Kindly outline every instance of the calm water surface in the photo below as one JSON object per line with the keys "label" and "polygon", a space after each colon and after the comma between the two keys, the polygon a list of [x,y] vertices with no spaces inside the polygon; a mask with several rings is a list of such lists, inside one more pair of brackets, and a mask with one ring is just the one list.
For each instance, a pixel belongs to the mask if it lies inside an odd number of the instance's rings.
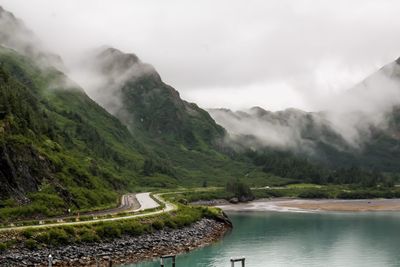
{"label": "calm water surface", "polygon": [[[223,240],[210,246],[177,257],[177,267],[230,267],[230,257],[246,256],[246,267],[287,266],[327,266],[347,267],[358,266],[363,267],[400,266],[400,213],[294,213],[272,212],[230,212],[229,215],[233,222],[235,228]],[[134,267],[160,267],[159,261],[127,266]],[[171,266],[169,262],[166,266]]]}

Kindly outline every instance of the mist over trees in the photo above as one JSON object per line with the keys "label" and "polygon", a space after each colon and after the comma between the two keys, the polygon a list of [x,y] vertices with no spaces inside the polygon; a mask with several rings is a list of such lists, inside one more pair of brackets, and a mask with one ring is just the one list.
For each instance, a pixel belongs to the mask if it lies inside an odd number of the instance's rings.
{"label": "mist over trees", "polygon": [[262,152],[248,151],[246,154],[253,160],[254,164],[261,167],[267,173],[272,173],[281,177],[291,178],[298,181],[319,184],[349,184],[358,185],[364,187],[375,187],[379,185],[388,186],[390,187],[394,185],[393,177],[389,175],[385,175],[381,172],[377,170],[373,170],[363,169],[357,166],[334,168],[320,164],[314,163],[305,158],[301,158],[286,152]]}

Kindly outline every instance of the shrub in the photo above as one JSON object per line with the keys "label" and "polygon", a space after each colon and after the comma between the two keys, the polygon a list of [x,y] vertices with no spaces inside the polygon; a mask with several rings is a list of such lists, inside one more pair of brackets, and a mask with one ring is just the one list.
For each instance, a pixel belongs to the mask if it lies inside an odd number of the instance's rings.
{"label": "shrub", "polygon": [[61,228],[53,228],[55,229],[51,229],[48,233],[49,237],[49,243],[57,245],[66,244],[70,243],[69,242],[69,237],[65,230]]}
{"label": "shrub", "polygon": [[220,214],[220,210],[218,208],[212,207],[202,207],[202,212],[203,216],[205,216],[207,218],[213,219],[218,218]]}
{"label": "shrub", "polygon": [[390,191],[366,190],[353,190],[355,191],[350,191],[342,192],[337,195],[337,198],[344,199],[361,199],[380,198],[392,198],[396,196],[394,195],[397,195]]}
{"label": "shrub", "polygon": [[121,230],[119,226],[119,225],[112,223],[108,223],[97,227],[96,230],[96,232],[102,239],[103,237],[108,238],[116,238],[121,236]]}
{"label": "shrub", "polygon": [[164,223],[162,220],[158,219],[154,220],[152,223],[152,227],[156,230],[161,230],[163,229],[165,224]]}
{"label": "shrub", "polygon": [[274,189],[262,189],[258,190],[254,190],[254,195],[255,193],[256,198],[264,198],[279,197],[283,197],[284,195],[284,193],[282,191]]}
{"label": "shrub", "polygon": [[323,191],[317,190],[306,190],[308,191],[304,191],[299,194],[298,197],[302,198],[313,199],[319,199],[330,198],[329,194]]}
{"label": "shrub", "polygon": [[25,240],[25,246],[29,249],[33,250],[38,248],[39,247],[37,241],[36,241],[32,239],[29,239]]}
{"label": "shrub", "polygon": [[29,228],[25,230],[22,232],[22,234],[23,236],[28,239],[32,237],[33,235],[33,230]]}
{"label": "shrub", "polygon": [[74,236],[75,234],[75,228],[72,226],[70,226],[66,225],[68,226],[63,226],[62,229],[69,235]]}
{"label": "shrub", "polygon": [[229,181],[226,185],[226,190],[229,194],[230,193],[234,194],[234,196],[240,199],[242,199],[246,201],[255,199],[254,198],[254,196],[249,186],[240,181],[236,180],[238,181]]}
{"label": "shrub", "polygon": [[169,218],[165,220],[165,226],[172,229],[177,229],[177,224],[171,219],[173,218]]}
{"label": "shrub", "polygon": [[0,243],[0,251],[5,251],[7,249],[7,245],[3,243]]}
{"label": "shrub", "polygon": [[80,241],[82,242],[89,243],[98,242],[100,241],[100,237],[94,231],[87,229],[87,230],[82,233],[81,233],[80,237]]}
{"label": "shrub", "polygon": [[4,200],[0,202],[1,203],[0,206],[3,207],[14,207],[18,206],[18,204],[16,200],[11,198]]}
{"label": "shrub", "polygon": [[165,226],[166,227],[173,229],[176,229],[177,227],[177,226],[172,217],[168,214],[167,214],[163,217],[163,221]]}
{"label": "shrub", "polygon": [[128,222],[124,224],[123,229],[122,229],[124,233],[133,236],[138,236],[146,232],[146,225],[144,225],[136,221],[131,221],[133,222]]}
{"label": "shrub", "polygon": [[189,226],[193,221],[190,215],[182,214],[178,214],[180,215],[176,215],[173,219],[174,223],[179,227]]}
{"label": "shrub", "polygon": [[49,242],[50,236],[49,238],[49,233],[47,232],[41,232],[43,233],[39,233],[36,237],[35,239],[39,242],[42,243],[48,244]]}

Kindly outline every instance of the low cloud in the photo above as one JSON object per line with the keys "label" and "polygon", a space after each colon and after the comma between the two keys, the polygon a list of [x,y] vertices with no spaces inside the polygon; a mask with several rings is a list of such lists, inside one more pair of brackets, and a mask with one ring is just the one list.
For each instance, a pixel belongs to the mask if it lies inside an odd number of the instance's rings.
{"label": "low cloud", "polygon": [[37,62],[38,65],[44,68],[54,67],[60,70],[66,70],[60,56],[48,52],[40,41],[32,31],[26,26],[24,22],[16,17],[11,13],[5,10],[0,5],[0,45],[14,50],[25,56],[29,57]]}
{"label": "low cloud", "polygon": [[82,85],[89,96],[103,107],[109,112],[114,115],[118,115],[119,118],[126,118],[125,124],[131,124],[129,116],[124,116],[123,102],[121,89],[128,82],[133,82],[137,79],[146,75],[158,75],[153,66],[142,62],[135,54],[127,54],[114,48],[106,47],[101,47],[85,53],[80,60],[75,62],[69,74]]}
{"label": "low cloud", "polygon": [[[198,103],[201,107],[210,108],[226,107],[236,109],[258,105],[266,109],[281,110],[291,107],[317,112],[313,99],[317,95],[331,95],[351,87],[374,70],[400,55],[400,38],[396,33],[400,24],[399,1],[363,0],[271,0],[265,1],[225,0],[217,1],[207,0],[196,2],[180,0],[162,1],[155,0],[141,1],[121,0],[117,2],[109,0],[62,1],[42,0],[0,0],[0,4],[24,20],[50,49],[63,57],[69,69],[84,50],[106,44],[139,55],[144,61],[153,64],[166,82],[178,90],[185,99]],[[276,84],[290,88],[283,94],[277,93]]]}
{"label": "low cloud", "polygon": [[387,65],[351,89],[335,97],[330,98],[329,100],[321,101],[325,106],[327,110],[326,115],[333,125],[335,130],[341,134],[348,142],[354,145],[363,143],[364,136],[370,136],[370,128],[386,129],[388,125],[388,121],[390,114],[394,107],[400,105],[400,65],[394,62]]}
{"label": "low cloud", "polygon": [[[400,67],[398,63],[394,62],[387,65],[352,88],[344,92],[339,92],[333,97],[326,98],[322,97],[314,105],[322,111],[318,112],[305,112],[300,110],[292,109],[276,112],[267,111],[259,108],[235,112],[223,109],[211,109],[210,113],[216,121],[227,129],[231,134],[230,138],[235,142],[243,142],[246,146],[255,148],[264,146],[285,149],[305,150],[312,153],[316,142],[322,142],[340,149],[347,146],[357,149],[362,149],[364,144],[369,141],[375,132],[388,130],[393,108],[400,105]],[[243,138],[245,136],[253,136],[255,139]]]}
{"label": "low cloud", "polygon": [[[258,136],[258,142],[276,147],[309,147],[313,145],[303,131],[312,123],[316,135],[331,131],[351,147],[360,147],[370,137],[372,128],[387,129],[387,112],[400,103],[399,88],[399,66],[393,62],[361,83],[357,84],[363,77],[400,55],[400,39],[395,33],[400,22],[397,12],[400,5],[397,1],[362,0],[348,1],[277,0],[248,2],[243,0],[223,1],[204,1],[195,4],[178,0],[162,3],[153,0],[142,2],[122,0],[118,2],[90,0],[84,2],[75,0],[59,2],[47,0],[0,0],[0,2],[23,19],[45,44],[65,58],[69,70],[68,74],[81,85],[91,97],[113,114],[120,112],[121,100],[119,88],[128,79],[154,72],[154,68],[141,62],[133,53],[120,67],[107,65],[108,55],[98,56],[99,50],[92,49],[105,43],[139,55],[156,66],[164,80],[182,93],[182,97],[208,108],[224,107],[238,109],[256,105],[272,110],[286,110],[257,118],[252,112],[227,114],[212,111],[214,118],[234,134]],[[32,33],[18,20],[4,11],[0,21],[1,31],[0,40],[2,44],[34,57],[40,62],[43,57],[54,66],[61,59],[48,52]],[[306,113],[285,108],[300,108],[315,113]],[[97,68],[104,65],[110,67],[106,69]]]}

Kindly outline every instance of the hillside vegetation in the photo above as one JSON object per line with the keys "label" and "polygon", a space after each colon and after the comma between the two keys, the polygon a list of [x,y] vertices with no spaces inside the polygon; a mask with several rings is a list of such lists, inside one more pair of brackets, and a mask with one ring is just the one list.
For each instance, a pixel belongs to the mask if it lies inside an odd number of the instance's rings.
{"label": "hillside vegetation", "polygon": [[[210,184],[223,184],[232,177],[243,176],[252,170],[252,175],[247,179],[251,183],[269,183],[279,179],[264,173],[249,161],[236,161],[214,149],[212,136],[197,142],[196,148],[189,149],[182,135],[176,135],[173,140],[166,141],[154,140],[153,135],[142,130],[131,130],[87,96],[83,90],[62,73],[54,68],[40,67],[32,60],[10,49],[2,47],[0,51],[0,143],[0,183],[2,187],[0,215],[0,220],[13,220],[17,218],[52,216],[65,213],[69,209],[78,211],[115,206],[120,194],[129,191],[138,191],[146,187],[175,187],[179,185],[201,185],[205,180]],[[197,135],[201,136],[201,131],[196,131],[201,123],[190,129]],[[216,132],[224,130],[214,123]],[[167,139],[175,134],[169,133],[164,137]]]}
{"label": "hillside vegetation", "polygon": [[[241,122],[256,120],[259,124],[252,124],[251,133],[235,135],[227,131],[214,120],[207,111],[182,99],[177,90],[163,82],[154,67],[141,61],[136,55],[113,48],[104,49],[86,61],[92,76],[88,76],[103,82],[92,91],[93,101],[81,87],[60,70],[65,69],[60,57],[42,49],[32,32],[12,14],[0,8],[0,71],[0,196],[0,222],[6,222],[31,218],[39,218],[66,214],[68,210],[78,212],[115,206],[122,193],[165,188],[212,186],[223,186],[233,181],[239,181],[249,187],[274,186],[305,182],[324,184],[349,184],[365,188],[390,187],[396,182],[400,156],[399,143],[399,110],[395,107],[388,113],[387,129],[370,127],[371,137],[361,150],[354,150],[341,135],[333,130],[320,113],[313,114],[292,109],[282,112],[273,113],[257,108],[249,113],[225,110],[211,111],[215,118],[217,113],[224,118],[231,117]],[[276,125],[280,129],[289,129],[298,135],[287,135],[286,143],[296,145],[294,150],[265,145],[253,133],[270,134]],[[261,131],[257,129],[263,120],[273,127]],[[283,131],[277,131],[279,138]],[[299,130],[292,125],[300,125]]]}
{"label": "hillside vegetation", "polygon": [[[118,196],[117,191],[126,191],[139,184],[138,176],[144,161],[145,154],[122,124],[88,97],[79,87],[75,86],[61,73],[54,69],[41,69],[31,61],[6,48],[0,48],[0,108],[1,112],[0,125],[1,156],[0,161],[1,168],[0,179],[2,190],[3,208],[0,212],[2,218],[11,218],[27,214],[36,213],[48,216],[56,214],[68,209],[86,209],[115,204]],[[32,202],[20,208],[16,206]]]}

